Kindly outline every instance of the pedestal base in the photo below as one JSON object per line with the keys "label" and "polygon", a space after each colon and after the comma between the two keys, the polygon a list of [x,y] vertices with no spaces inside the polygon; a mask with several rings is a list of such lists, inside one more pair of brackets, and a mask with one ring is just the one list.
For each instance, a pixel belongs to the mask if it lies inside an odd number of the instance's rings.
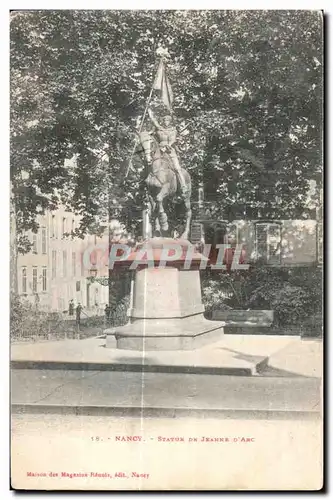
{"label": "pedestal base", "polygon": [[122,327],[106,330],[106,347],[113,348],[144,351],[169,350],[192,350],[222,339],[224,322],[207,321],[201,313],[190,317],[167,319],[147,319],[137,320]]}
{"label": "pedestal base", "polygon": [[[147,241],[141,249],[130,261],[134,262],[139,259],[141,263],[136,268],[129,313],[130,320],[127,326],[106,330],[107,340],[106,347],[131,350],[146,351],[169,350],[191,350],[221,339],[223,332],[224,322],[215,322],[205,319],[203,315],[204,307],[201,296],[200,275],[200,262],[206,258],[198,253],[188,241],[163,238],[154,238]],[[142,260],[145,254],[148,260]]]}

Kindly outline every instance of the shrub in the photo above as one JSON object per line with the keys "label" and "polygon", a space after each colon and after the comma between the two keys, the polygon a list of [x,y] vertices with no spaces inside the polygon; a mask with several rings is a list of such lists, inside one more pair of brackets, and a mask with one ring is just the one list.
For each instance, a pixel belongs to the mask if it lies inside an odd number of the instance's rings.
{"label": "shrub", "polygon": [[41,335],[48,335],[48,316],[44,312],[40,311],[36,305],[32,304],[28,301],[20,298],[19,296],[13,294],[11,295],[10,314],[10,332],[12,338],[32,338]]}
{"label": "shrub", "polygon": [[224,310],[229,308],[236,309],[269,309],[274,310],[274,323],[279,326],[296,324],[301,325],[308,322],[315,316],[321,315],[322,307],[322,271],[319,267],[283,268],[268,267],[259,262],[249,268],[248,272],[215,273],[208,271],[202,276],[202,283],[203,301],[208,313],[214,309]]}

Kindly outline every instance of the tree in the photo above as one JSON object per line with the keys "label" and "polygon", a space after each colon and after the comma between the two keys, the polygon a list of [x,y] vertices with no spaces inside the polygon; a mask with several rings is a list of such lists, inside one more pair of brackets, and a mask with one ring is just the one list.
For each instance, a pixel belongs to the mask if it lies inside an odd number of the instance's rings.
{"label": "tree", "polygon": [[[135,155],[134,168],[125,180],[124,175],[133,146],[136,122],[142,115],[156,68],[156,49],[162,45],[170,53],[169,74],[175,96],[174,110],[179,125],[187,123],[189,132],[180,145],[182,162],[192,175],[194,188],[203,178],[207,200],[213,200],[219,210],[217,216],[225,214],[226,209],[241,203],[264,207],[266,212],[277,217],[296,217],[303,213],[308,179],[321,180],[322,60],[322,16],[320,12],[296,11],[17,11],[12,14],[11,27],[11,176],[18,234],[27,229],[36,230],[36,214],[56,207],[60,200],[82,217],[81,235],[109,210],[109,202],[120,209],[118,215],[134,225],[133,210],[139,211],[144,195],[142,188],[142,164],[139,154]],[[77,159],[70,168],[63,165],[66,158]]]}

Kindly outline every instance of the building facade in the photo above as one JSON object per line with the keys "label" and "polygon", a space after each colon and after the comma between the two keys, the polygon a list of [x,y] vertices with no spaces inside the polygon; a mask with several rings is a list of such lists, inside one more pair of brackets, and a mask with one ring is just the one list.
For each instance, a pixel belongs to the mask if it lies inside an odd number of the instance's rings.
{"label": "building facade", "polygon": [[[100,284],[96,281],[92,282],[88,279],[90,275],[90,253],[92,256],[94,246],[98,245],[107,248],[108,242],[108,235],[98,238],[89,234],[83,239],[76,237],[72,237],[71,233],[78,227],[80,219],[70,212],[66,212],[62,207],[53,212],[48,212],[44,215],[38,217],[39,228],[37,234],[28,231],[27,235],[33,245],[29,253],[17,256],[17,286],[19,295],[33,303],[37,304],[41,309],[52,312],[62,312],[68,310],[69,301],[73,299],[75,304],[81,303],[86,313],[90,315],[94,313],[101,314],[108,300],[108,287]],[[104,269],[99,267],[99,274],[107,277],[107,265]],[[88,251],[88,259],[83,257]]]}
{"label": "building facade", "polygon": [[260,260],[271,266],[299,266],[322,265],[323,261],[323,191],[314,180],[309,182],[309,187],[306,200],[304,204],[304,218],[284,219],[265,218],[263,215],[265,206],[260,208],[242,205],[232,212],[238,212],[239,216],[233,218],[226,215],[225,220],[221,220],[214,214],[215,204],[204,201],[204,191],[203,184],[198,190],[198,200],[193,202],[193,219],[191,229],[191,242],[211,244],[213,249],[217,245],[225,244],[231,241],[235,244],[242,245],[246,262],[254,262]]}
{"label": "building facade", "polygon": [[277,221],[271,220],[235,220],[230,222],[214,220],[204,222],[196,220],[192,222],[191,242],[201,242],[212,245],[213,250],[218,245],[225,244],[232,240],[233,244],[241,245],[245,256],[245,262],[263,261],[266,265],[275,266],[298,266],[321,265],[323,240],[322,233],[322,222],[317,220],[281,220]]}

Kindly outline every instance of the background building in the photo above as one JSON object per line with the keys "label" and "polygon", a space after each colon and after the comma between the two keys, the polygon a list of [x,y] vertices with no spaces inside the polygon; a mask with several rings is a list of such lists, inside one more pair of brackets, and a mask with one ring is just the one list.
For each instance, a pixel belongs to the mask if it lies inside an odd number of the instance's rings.
{"label": "background building", "polygon": [[197,220],[192,223],[192,242],[199,242],[199,225],[203,226],[204,242],[212,245],[212,249],[219,244],[227,243],[226,239],[231,237],[236,244],[241,244],[245,252],[246,262],[262,259],[267,265],[276,266],[294,266],[322,264],[322,222],[314,220],[282,220],[276,221],[264,220],[237,220],[231,221],[213,220],[202,222]]}
{"label": "background building", "polygon": [[[38,304],[41,309],[58,312],[68,310],[68,302],[72,299],[76,305],[79,301],[87,314],[102,314],[106,303],[108,303],[108,287],[100,284],[96,281],[92,283],[89,279],[90,273],[89,265],[84,262],[84,253],[88,250],[89,255],[93,256],[93,247],[97,245],[108,247],[108,234],[100,238],[88,234],[84,239],[71,236],[71,232],[75,231],[79,223],[79,217],[70,212],[66,212],[62,207],[53,212],[49,212],[42,216],[38,217],[39,228],[37,234],[28,231],[27,235],[32,243],[31,251],[23,255],[18,255],[17,262],[18,294],[31,302]],[[99,269],[99,275],[107,277],[108,271],[107,265]]]}
{"label": "background building", "polygon": [[214,203],[204,202],[203,188],[199,188],[198,201],[193,203],[194,213],[191,229],[191,242],[196,243],[202,243],[211,244],[213,249],[217,244],[225,244],[230,237],[237,244],[241,244],[245,252],[246,262],[261,259],[269,266],[304,266],[322,264],[323,248],[323,216],[322,212],[323,200],[323,190],[316,190],[316,184],[313,180],[310,184],[307,200],[304,207],[304,218],[286,219],[276,219],[262,215],[264,210],[246,206],[239,206],[239,216],[234,218],[226,216],[223,220],[214,214]]}

